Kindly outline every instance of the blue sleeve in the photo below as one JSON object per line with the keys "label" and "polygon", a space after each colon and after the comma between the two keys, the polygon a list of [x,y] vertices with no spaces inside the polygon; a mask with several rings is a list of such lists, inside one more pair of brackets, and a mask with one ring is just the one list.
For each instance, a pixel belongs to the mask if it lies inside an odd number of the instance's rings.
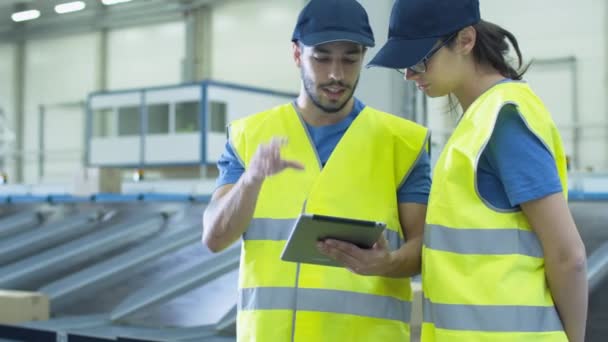
{"label": "blue sleeve", "polygon": [[407,202],[412,203],[427,204],[429,196],[431,184],[430,169],[430,157],[425,149],[404,182],[399,188],[397,192],[398,202],[403,203]]}
{"label": "blue sleeve", "polygon": [[508,199],[512,206],[516,206],[526,202],[542,198],[555,193],[561,192],[562,188],[553,156],[537,136],[531,132],[514,105],[506,105],[500,111],[494,131],[491,137],[487,149],[489,162],[497,172],[499,178],[503,185]]}
{"label": "blue sleeve", "polygon": [[220,157],[217,164],[219,171],[219,175],[216,181],[216,188],[227,184],[235,184],[244,172],[245,170],[239,159],[233,150],[231,145],[227,142],[225,146],[225,150]]}

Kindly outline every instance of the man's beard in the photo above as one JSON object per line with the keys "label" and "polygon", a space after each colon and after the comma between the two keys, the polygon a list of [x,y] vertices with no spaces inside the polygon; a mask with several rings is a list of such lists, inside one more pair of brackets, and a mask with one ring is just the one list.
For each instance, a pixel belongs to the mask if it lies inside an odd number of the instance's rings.
{"label": "man's beard", "polygon": [[[308,77],[302,68],[301,77],[303,82],[304,88],[308,96],[317,107],[327,113],[336,113],[340,111],[347,105],[349,101],[354,95],[354,91],[358,85],[359,77],[357,79],[353,87],[351,87],[340,81],[336,81],[321,85],[316,87],[314,82]],[[333,85],[339,86],[345,89],[346,92],[350,92],[344,101],[335,105],[322,105],[319,94],[317,90],[324,87],[334,86]]]}

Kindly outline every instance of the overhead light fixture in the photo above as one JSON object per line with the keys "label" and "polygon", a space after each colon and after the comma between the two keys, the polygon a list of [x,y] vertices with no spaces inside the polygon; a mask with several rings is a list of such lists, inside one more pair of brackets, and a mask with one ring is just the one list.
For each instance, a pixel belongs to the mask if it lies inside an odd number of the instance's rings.
{"label": "overhead light fixture", "polygon": [[61,14],[69,13],[78,11],[83,10],[86,6],[86,4],[82,1],[74,1],[72,2],[64,3],[56,5],[54,9],[56,13]]}
{"label": "overhead light fixture", "polygon": [[114,4],[124,3],[132,1],[133,0],[102,0],[102,3],[105,5],[116,5]]}
{"label": "overhead light fixture", "polygon": [[11,16],[12,20],[16,22],[20,22],[25,21],[32,20],[37,18],[40,17],[40,11],[36,10],[25,10],[27,11],[22,11],[13,13]]}

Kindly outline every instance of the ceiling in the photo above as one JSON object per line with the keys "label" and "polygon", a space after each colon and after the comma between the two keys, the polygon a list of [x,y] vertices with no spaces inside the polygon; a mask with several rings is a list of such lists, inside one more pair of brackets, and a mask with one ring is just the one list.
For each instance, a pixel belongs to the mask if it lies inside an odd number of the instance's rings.
{"label": "ceiling", "polygon": [[[103,5],[100,0],[83,0],[86,4],[86,8],[82,11],[60,15],[54,12],[54,6],[58,4],[73,1],[71,0],[0,0],[0,42],[7,42],[84,32],[100,30],[104,28],[108,29],[181,19],[185,12],[220,0],[134,0],[130,2],[108,6]],[[11,16],[16,10],[38,9],[41,13],[39,18],[31,21],[16,23],[12,21]]]}

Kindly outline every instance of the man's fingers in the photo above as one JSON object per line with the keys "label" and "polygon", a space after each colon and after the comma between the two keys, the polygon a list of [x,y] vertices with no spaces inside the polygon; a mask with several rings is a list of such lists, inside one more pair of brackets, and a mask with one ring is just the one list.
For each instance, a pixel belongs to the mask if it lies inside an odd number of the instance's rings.
{"label": "man's fingers", "polygon": [[270,146],[274,149],[276,149],[280,150],[281,147],[287,144],[287,138],[283,137],[273,137],[270,142],[269,145]]}
{"label": "man's fingers", "polygon": [[322,253],[327,255],[338,261],[346,266],[350,268],[357,269],[359,268],[360,261],[355,258],[351,255],[347,253],[345,253],[341,250],[334,248],[319,248]]}
{"label": "man's fingers", "polygon": [[283,137],[273,137],[271,141],[268,146],[269,146],[269,158],[271,158],[272,162],[272,164],[276,166],[276,167],[280,167],[281,165],[281,148],[287,143],[287,139]]}
{"label": "man's fingers", "polygon": [[292,160],[285,160],[281,159],[281,148],[287,144],[287,138],[283,137],[273,137],[269,143],[260,145],[260,163],[264,170],[265,176],[271,176],[287,168],[302,170],[305,168],[303,164]]}
{"label": "man's fingers", "polygon": [[385,237],[384,234],[381,234],[380,237],[373,247],[374,249],[378,249],[382,250],[389,249],[388,244],[388,242]]}
{"label": "man's fingers", "polygon": [[342,254],[347,255],[351,257],[356,260],[364,261],[365,256],[361,249],[354,245],[350,243],[331,239],[329,239],[324,242],[329,248],[334,249],[338,251]]}
{"label": "man's fingers", "polygon": [[303,170],[305,169],[304,165],[296,161],[286,160],[281,160],[281,164],[282,168],[290,168],[294,169]]}
{"label": "man's fingers", "polygon": [[271,149],[272,157],[273,162],[278,163],[281,159],[280,155],[281,151],[281,146],[283,146],[279,143],[274,143],[276,144],[273,144]]}

